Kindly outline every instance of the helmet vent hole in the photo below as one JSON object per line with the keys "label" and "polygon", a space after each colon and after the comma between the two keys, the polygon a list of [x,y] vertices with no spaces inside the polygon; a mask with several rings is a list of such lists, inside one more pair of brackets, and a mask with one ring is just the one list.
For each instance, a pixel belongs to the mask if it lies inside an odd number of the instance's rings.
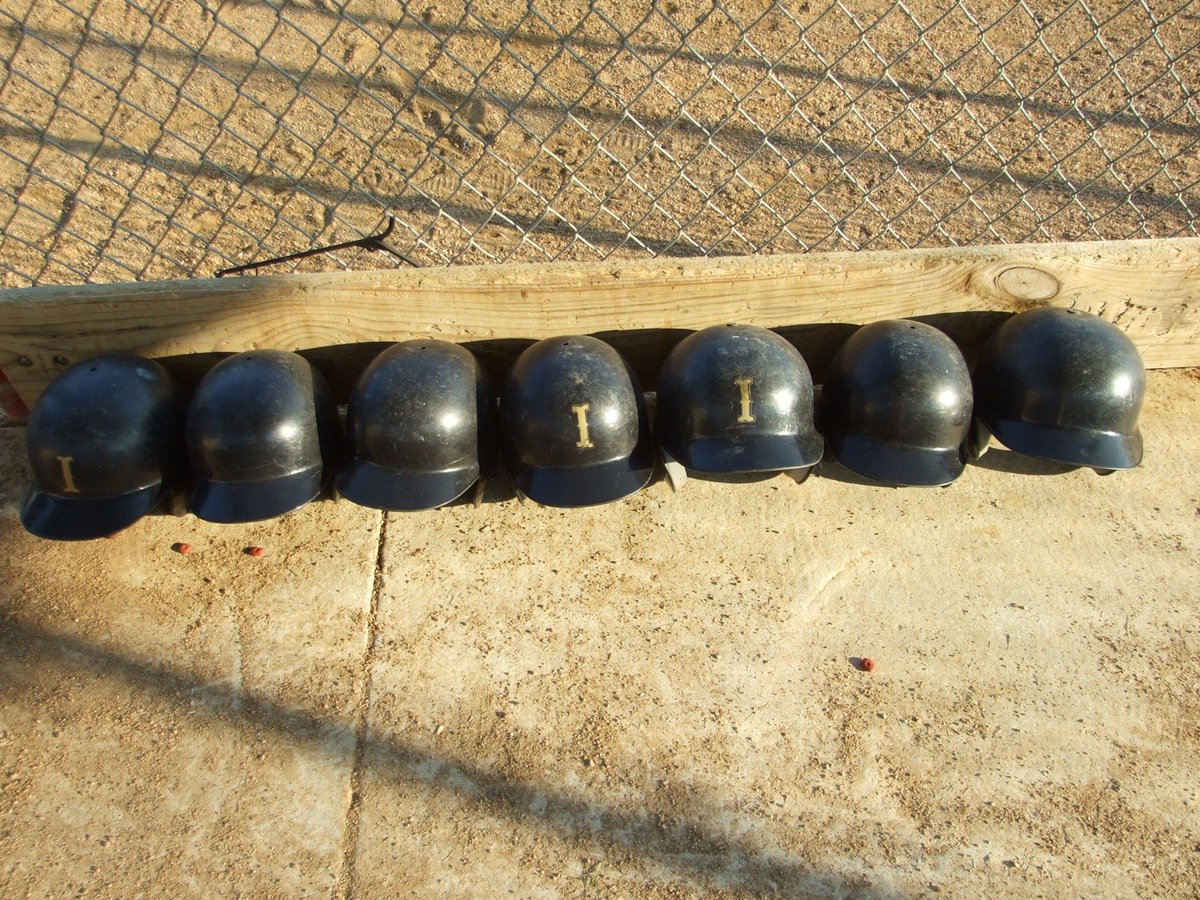
{"label": "helmet vent hole", "polygon": [[96,372],[97,370],[97,368],[93,366],[94,367],[90,367],[90,372]]}

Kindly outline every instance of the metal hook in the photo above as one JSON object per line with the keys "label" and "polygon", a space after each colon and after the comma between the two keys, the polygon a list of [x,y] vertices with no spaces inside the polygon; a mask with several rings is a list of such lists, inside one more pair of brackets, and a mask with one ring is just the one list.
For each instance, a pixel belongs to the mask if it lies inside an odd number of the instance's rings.
{"label": "metal hook", "polygon": [[421,265],[407,255],[384,242],[395,228],[395,217],[389,214],[387,224],[382,232],[359,239],[343,242],[249,263],[216,271],[216,277],[238,274],[270,265],[294,261],[326,253],[353,248],[358,248],[386,252],[414,268]]}

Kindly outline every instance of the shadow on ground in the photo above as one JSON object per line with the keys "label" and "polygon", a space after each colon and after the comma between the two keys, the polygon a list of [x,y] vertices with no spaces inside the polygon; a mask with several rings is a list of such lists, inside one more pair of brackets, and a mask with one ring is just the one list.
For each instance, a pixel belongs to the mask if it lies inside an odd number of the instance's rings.
{"label": "shadow on ground", "polygon": [[981,468],[1009,474],[1035,476],[1054,476],[1066,474],[1081,468],[1077,465],[1038,458],[1003,449],[992,447],[979,459],[971,463]]}
{"label": "shadow on ground", "polygon": [[[395,781],[428,787],[477,802],[523,826],[541,828],[566,840],[580,840],[646,860],[684,879],[705,882],[741,893],[821,896],[893,897],[892,891],[880,891],[858,881],[816,871],[804,861],[765,851],[745,840],[720,834],[706,824],[700,810],[664,812],[647,802],[639,811],[623,810],[555,786],[519,781],[489,772],[464,757],[430,753],[399,742],[358,737],[358,748],[364,767]],[[170,669],[136,661],[72,636],[58,634],[6,617],[0,620],[0,653],[20,666],[8,672],[31,673],[35,665],[47,664],[78,673],[106,678],[189,711],[191,715],[217,719],[232,727],[263,726],[292,740],[343,753],[347,738],[354,739],[356,728],[349,722],[283,706],[271,700],[191,678]],[[0,685],[7,703],[13,703],[19,677]]]}

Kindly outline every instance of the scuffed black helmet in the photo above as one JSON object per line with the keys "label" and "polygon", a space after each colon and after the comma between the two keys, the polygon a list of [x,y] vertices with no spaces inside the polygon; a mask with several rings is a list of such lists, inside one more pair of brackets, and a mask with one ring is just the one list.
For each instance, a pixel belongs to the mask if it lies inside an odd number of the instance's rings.
{"label": "scuffed black helmet", "polygon": [[840,347],[832,361],[822,391],[820,424],[832,455],[851,470],[879,482],[895,485],[945,485],[957,479],[964,469],[972,411],[972,387],[968,367],[953,340],[934,327],[910,320],[886,320],[861,327]]}
{"label": "scuffed black helmet", "polygon": [[535,501],[549,506],[574,507],[594,505],[620,499],[645,487],[653,473],[653,455],[643,399],[636,377],[615,349],[594,337],[568,336],[542,340],[523,351],[510,374],[502,402],[502,457],[519,490]]}
{"label": "scuffed black helmet", "polygon": [[823,442],[813,423],[813,386],[810,372],[801,354],[781,336],[760,327],[736,325],[708,327],[685,338],[667,356],[659,376],[656,432],[659,444],[676,460],[688,468],[710,473],[755,473],[812,467],[822,458]]}
{"label": "scuffed black helmet", "polygon": [[336,449],[337,412],[327,383],[306,359],[291,351],[256,350],[236,354],[217,364],[199,383],[186,413],[186,434],[193,484],[188,506],[198,517],[223,524],[270,519],[302,506],[319,495]]}
{"label": "scuffed black helmet", "polygon": [[1145,388],[1145,368],[1136,347],[1123,331],[1098,316],[1072,309],[1044,308],[1017,314],[999,327],[986,344],[975,371],[976,415],[981,424],[1008,448],[1026,455],[1107,470],[1131,468],[1140,464],[1144,447],[1137,423]]}
{"label": "scuffed black helmet", "polygon": [[26,529],[37,536],[60,540],[92,539],[125,529],[152,509],[172,486],[183,466],[183,401],[179,388],[161,364],[133,355],[109,355],[77,363],[61,373],[50,383],[32,410],[27,431],[27,447],[35,481],[21,508],[21,520]]}
{"label": "scuffed black helmet", "polygon": [[470,351],[452,343],[434,340],[414,340],[393,345],[378,356],[360,377],[348,407],[347,423],[351,460],[337,478],[339,493],[360,505],[389,510],[418,510],[439,507],[463,495],[480,476],[494,472],[498,429],[495,398],[485,371]]}

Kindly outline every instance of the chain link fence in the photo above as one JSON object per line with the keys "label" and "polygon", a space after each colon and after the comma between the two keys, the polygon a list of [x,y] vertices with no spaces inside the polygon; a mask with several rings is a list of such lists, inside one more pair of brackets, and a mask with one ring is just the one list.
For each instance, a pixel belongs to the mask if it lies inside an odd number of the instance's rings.
{"label": "chain link fence", "polygon": [[[1195,235],[1200,198],[1200,6],[1192,2],[827,2],[520,0],[460,3],[313,0],[276,5],[252,0],[8,0],[0,17],[0,283],[6,286],[209,276],[222,268],[375,234],[394,216],[388,246],[420,265],[784,252]],[[392,254],[354,247],[267,271],[363,268],[408,264]]]}

